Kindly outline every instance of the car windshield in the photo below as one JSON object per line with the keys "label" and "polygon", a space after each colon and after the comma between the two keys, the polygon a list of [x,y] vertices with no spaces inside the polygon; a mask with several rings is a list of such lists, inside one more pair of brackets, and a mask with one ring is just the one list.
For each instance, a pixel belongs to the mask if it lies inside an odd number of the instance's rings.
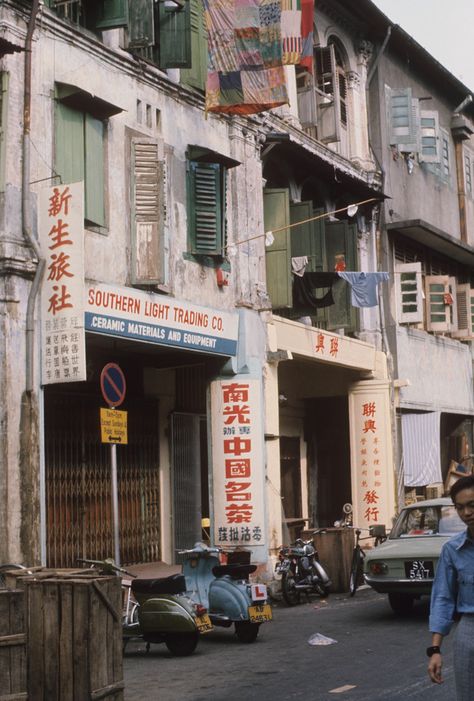
{"label": "car windshield", "polygon": [[398,518],[390,534],[390,539],[422,536],[441,535],[448,536],[452,535],[466,528],[452,505],[437,505],[435,506],[422,506],[403,509]]}

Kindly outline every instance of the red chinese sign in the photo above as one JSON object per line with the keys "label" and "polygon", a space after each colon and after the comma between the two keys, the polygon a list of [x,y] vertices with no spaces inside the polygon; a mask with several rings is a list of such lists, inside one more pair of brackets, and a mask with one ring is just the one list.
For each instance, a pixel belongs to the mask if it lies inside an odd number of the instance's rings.
{"label": "red chinese sign", "polygon": [[388,391],[380,386],[370,391],[369,387],[352,395],[351,403],[353,427],[352,435],[354,442],[352,452],[355,463],[353,471],[353,497],[357,525],[368,527],[375,524],[388,523],[394,507],[393,480],[391,458],[391,441]]}
{"label": "red chinese sign", "polygon": [[46,259],[46,267],[42,287],[42,384],[78,381],[86,380],[84,313],[84,272],[83,183],[76,183],[67,185],[59,185],[42,191],[40,195],[39,227],[40,243]]}
{"label": "red chinese sign", "polygon": [[214,537],[216,543],[229,545],[248,544],[264,544],[263,519],[264,514],[263,501],[263,432],[261,390],[260,381],[236,379],[232,381],[214,381],[211,386],[212,416],[212,429]]}

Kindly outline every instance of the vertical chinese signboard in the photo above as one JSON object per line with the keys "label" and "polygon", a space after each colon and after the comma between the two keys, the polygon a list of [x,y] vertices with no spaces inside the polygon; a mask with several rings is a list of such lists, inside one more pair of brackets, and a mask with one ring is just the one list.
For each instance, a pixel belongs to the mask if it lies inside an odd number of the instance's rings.
{"label": "vertical chinese signboard", "polygon": [[352,494],[355,525],[365,528],[378,524],[384,524],[390,528],[392,518],[395,513],[395,494],[390,407],[389,385],[385,382],[368,381],[361,382],[354,386],[349,396],[351,435],[352,479]]}
{"label": "vertical chinese signboard", "polygon": [[86,379],[86,367],[84,313],[84,235],[83,231],[84,211],[84,199],[83,182],[52,187],[41,191],[39,201],[39,232],[40,244],[46,260],[46,266],[43,278],[41,299],[42,377],[42,384],[82,381]]}
{"label": "vertical chinese signboard", "polygon": [[264,530],[264,472],[263,427],[261,384],[258,380],[239,377],[228,381],[214,381],[211,386],[213,488],[213,522],[215,543],[223,546],[240,545],[261,545],[265,543]]}

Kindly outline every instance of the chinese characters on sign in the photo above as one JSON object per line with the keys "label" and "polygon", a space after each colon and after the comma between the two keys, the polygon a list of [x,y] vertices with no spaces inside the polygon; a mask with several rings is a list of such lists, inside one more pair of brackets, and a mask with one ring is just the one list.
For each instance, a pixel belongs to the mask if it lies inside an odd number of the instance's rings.
{"label": "chinese characters on sign", "polygon": [[46,265],[42,286],[41,322],[42,358],[42,384],[82,381],[86,379],[84,312],[84,282],[83,183],[67,184],[45,189],[40,194],[39,227],[40,243],[46,259]]}
{"label": "chinese characters on sign", "polygon": [[354,480],[355,492],[354,499],[357,505],[358,522],[363,526],[368,527],[377,524],[385,523],[391,507],[389,473],[387,468],[390,452],[390,433],[387,427],[386,400],[382,392],[375,390],[357,393],[354,397],[353,407],[354,415],[354,453],[356,465]]}
{"label": "chinese characters on sign", "polygon": [[264,470],[261,388],[259,380],[241,379],[236,378],[231,381],[214,381],[211,386],[212,417],[213,473],[214,508],[214,536],[216,544],[227,545],[260,545],[264,543],[264,527],[263,478]]}
{"label": "chinese characters on sign", "polygon": [[334,359],[337,358],[339,351],[339,338],[332,337],[322,332],[318,332],[316,338],[316,342],[314,348],[315,354],[321,356],[328,356]]}

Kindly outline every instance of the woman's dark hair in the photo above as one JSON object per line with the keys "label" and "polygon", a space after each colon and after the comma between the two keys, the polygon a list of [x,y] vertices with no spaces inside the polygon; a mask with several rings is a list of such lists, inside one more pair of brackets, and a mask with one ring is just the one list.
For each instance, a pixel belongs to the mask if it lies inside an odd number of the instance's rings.
{"label": "woman's dark hair", "polygon": [[459,478],[452,486],[450,490],[449,494],[453,502],[455,502],[455,498],[460,491],[467,489],[474,488],[474,475],[470,475],[463,477]]}

